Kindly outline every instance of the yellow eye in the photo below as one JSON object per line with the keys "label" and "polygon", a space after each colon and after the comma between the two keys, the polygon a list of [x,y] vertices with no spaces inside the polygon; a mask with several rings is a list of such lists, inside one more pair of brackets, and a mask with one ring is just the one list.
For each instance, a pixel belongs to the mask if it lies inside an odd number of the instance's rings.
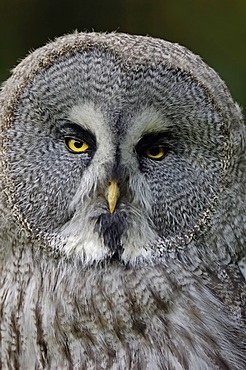
{"label": "yellow eye", "polygon": [[85,142],[78,140],[80,139],[75,139],[70,137],[66,137],[65,140],[66,145],[69,150],[74,153],[82,153],[86,151],[89,147],[89,145]]}
{"label": "yellow eye", "polygon": [[157,147],[153,147],[145,151],[146,156],[151,159],[155,159],[158,160],[163,158],[165,154],[165,152],[163,146],[155,146]]}

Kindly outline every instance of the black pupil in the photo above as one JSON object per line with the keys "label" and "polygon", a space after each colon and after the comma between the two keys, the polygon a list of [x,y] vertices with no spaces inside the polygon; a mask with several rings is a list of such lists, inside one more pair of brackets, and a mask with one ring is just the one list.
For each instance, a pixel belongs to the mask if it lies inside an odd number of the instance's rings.
{"label": "black pupil", "polygon": [[83,145],[83,143],[79,141],[75,141],[74,144],[74,146],[78,149],[80,149]]}
{"label": "black pupil", "polygon": [[149,150],[150,155],[155,156],[159,154],[160,152],[160,147],[154,147]]}

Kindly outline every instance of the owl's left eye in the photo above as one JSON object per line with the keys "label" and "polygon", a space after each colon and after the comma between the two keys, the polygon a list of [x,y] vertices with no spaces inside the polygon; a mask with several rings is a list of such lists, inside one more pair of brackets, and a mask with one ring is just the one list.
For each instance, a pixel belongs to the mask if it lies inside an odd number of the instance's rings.
{"label": "owl's left eye", "polygon": [[82,153],[86,152],[89,148],[89,146],[86,142],[82,141],[79,139],[71,137],[65,137],[65,143],[68,150],[74,153]]}
{"label": "owl's left eye", "polygon": [[169,150],[170,135],[166,132],[158,132],[156,133],[146,134],[140,139],[135,148],[137,154],[138,154],[139,158],[144,157],[150,159],[154,161],[160,161],[168,154]]}
{"label": "owl's left eye", "polygon": [[150,148],[145,151],[145,155],[149,158],[151,159],[158,160],[162,159],[164,157],[165,153],[164,147],[161,145],[157,146],[155,146]]}

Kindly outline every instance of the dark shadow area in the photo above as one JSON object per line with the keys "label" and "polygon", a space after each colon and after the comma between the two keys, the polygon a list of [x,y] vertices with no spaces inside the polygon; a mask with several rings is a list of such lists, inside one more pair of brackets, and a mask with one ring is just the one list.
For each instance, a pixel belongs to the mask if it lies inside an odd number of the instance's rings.
{"label": "dark shadow area", "polygon": [[240,0],[185,0],[114,0],[71,0],[67,1],[61,0],[0,0],[0,82],[4,81],[9,75],[11,68],[30,51],[42,45],[48,41],[63,34],[71,32],[76,29],[80,31],[114,31],[125,32],[135,34],[149,35],[162,38],[185,45],[195,53],[201,55],[204,60],[218,72],[228,85],[234,98],[246,111],[246,1]]}

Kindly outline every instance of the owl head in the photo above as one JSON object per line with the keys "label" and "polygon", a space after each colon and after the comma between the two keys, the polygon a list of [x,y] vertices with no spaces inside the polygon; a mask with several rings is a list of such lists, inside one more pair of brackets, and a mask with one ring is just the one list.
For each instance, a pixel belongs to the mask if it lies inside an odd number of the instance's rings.
{"label": "owl head", "polygon": [[86,264],[98,263],[115,260],[125,264],[159,257],[163,248],[176,249],[187,245],[218,223],[223,223],[225,211],[236,199],[237,189],[242,188],[243,180],[245,130],[239,108],[233,101],[226,87],[215,72],[185,48],[162,40],[145,37],[120,34],[75,33],[58,39],[32,53],[18,65],[1,90],[1,136],[3,148],[2,159],[2,187],[7,211],[11,210],[16,230],[25,230],[33,240],[41,240],[47,253],[79,260]]}

